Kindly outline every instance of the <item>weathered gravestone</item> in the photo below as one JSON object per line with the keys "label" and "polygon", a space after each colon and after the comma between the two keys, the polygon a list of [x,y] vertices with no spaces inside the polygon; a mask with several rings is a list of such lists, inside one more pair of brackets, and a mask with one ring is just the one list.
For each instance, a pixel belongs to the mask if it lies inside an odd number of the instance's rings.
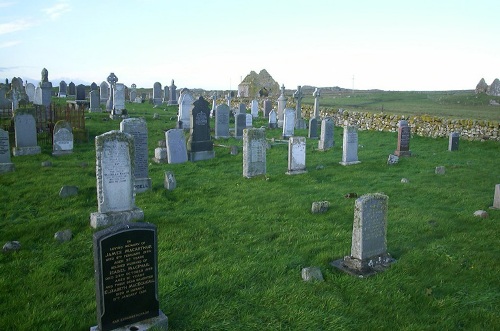
{"label": "weathered gravestone", "polygon": [[176,88],[177,88],[174,83],[174,80],[172,79],[170,87],[170,96],[169,100],[168,105],[176,105],[178,104]]}
{"label": "weathered gravestone", "polygon": [[162,88],[161,83],[157,82],[155,82],[153,86],[153,104],[157,106],[162,104],[162,100],[161,96]]}
{"label": "weathered gravestone", "polygon": [[269,100],[264,100],[263,103],[263,116],[264,118],[268,118],[270,113],[272,109],[272,102]]}
{"label": "weathered gravestone", "polygon": [[318,119],[311,117],[309,121],[308,138],[313,139],[317,139],[318,137]]}
{"label": "weathered gravestone", "polygon": [[332,119],[328,117],[324,118],[321,122],[321,128],[320,139],[318,142],[318,150],[321,151],[326,151],[333,147],[334,145],[334,123]]}
{"label": "weathered gravestone", "polygon": [[63,98],[65,98],[67,95],[67,85],[65,81],[64,80],[59,82],[59,88],[58,97]]}
{"label": "weathered gravestone", "polygon": [[237,114],[240,113],[246,113],[246,107],[245,103],[240,103],[239,106],[237,113]]}
{"label": "weathered gravestone", "polygon": [[68,85],[68,95],[71,96],[75,96],[76,94],[76,85],[72,82],[71,81]]}
{"label": "weathered gravestone", "polygon": [[398,122],[398,141],[397,148],[394,153],[394,155],[401,157],[407,156],[411,156],[411,152],[409,148],[411,131],[407,121],[403,120],[402,120]]}
{"label": "weathered gravestone", "polygon": [[193,105],[194,99],[189,91],[188,89],[184,90],[179,99],[179,106],[178,121],[182,121],[182,128],[188,130],[186,129],[190,129],[190,117],[194,106]]}
{"label": "weathered gravestone", "polygon": [[103,80],[99,86],[100,102],[101,104],[106,103],[106,102],[109,98],[109,86],[107,82]]}
{"label": "weathered gravestone", "polygon": [[339,260],[333,261],[332,265],[348,273],[358,276],[368,276],[380,271],[384,271],[394,260],[387,251],[386,235],[387,229],[387,220],[388,196],[379,193],[375,193],[362,196],[355,201],[355,205],[351,251],[351,255]]}
{"label": "weathered gravestone", "polygon": [[288,170],[285,174],[292,175],[305,173],[307,172],[306,167],[306,137],[289,137],[288,164]]}
{"label": "weathered gravestone", "polygon": [[164,188],[170,191],[175,189],[176,187],[176,180],[173,172],[169,171],[166,171],[164,175]]}
{"label": "weathered gravestone", "polygon": [[144,217],[143,211],[135,206],[134,175],[134,139],[132,135],[116,130],[114,130],[95,137],[96,151],[96,168],[97,190],[98,212],[92,213],[90,219],[90,223],[93,228],[103,227],[135,220],[142,220]]}
{"label": "weathered gravestone", "polygon": [[267,144],[265,136],[265,129],[252,129],[243,129],[243,177],[249,178],[266,174],[266,148]]}
{"label": "weathered gravestone", "polygon": [[137,93],[136,86],[137,88],[136,84],[132,84],[130,90],[129,95],[129,99],[131,102],[135,102],[135,100],[137,97]]}
{"label": "weathered gravestone", "polygon": [[269,123],[268,125],[270,129],[274,129],[277,128],[277,114],[274,109],[272,110],[271,110],[268,117],[269,117]]}
{"label": "weathered gravestone", "polygon": [[97,326],[90,328],[91,331],[121,330],[147,330],[151,328],[158,330],[168,330],[168,320],[164,313],[160,310],[158,296],[158,264],[157,229],[155,225],[147,223],[127,223],[119,224],[97,232],[93,234],[93,247],[95,282],[97,314]]}
{"label": "weathered gravestone", "polygon": [[225,104],[221,104],[216,107],[215,112],[215,139],[223,138],[227,138],[230,137],[229,128],[229,119],[230,107]]}
{"label": "weathered gravestone", "polygon": [[245,127],[248,128],[252,128],[253,126],[253,116],[250,114],[245,114],[246,116],[246,122]]}
{"label": "weathered gravestone", "polygon": [[459,146],[459,142],[460,134],[457,132],[451,132],[449,136],[449,141],[448,150],[451,151],[458,151]]}
{"label": "weathered gravestone", "polygon": [[236,138],[240,138],[241,139],[243,135],[243,131],[246,127],[246,114],[242,113],[240,114],[236,114],[235,117],[235,133],[234,137]]}
{"label": "weathered gravestone", "polygon": [[75,100],[78,101],[82,101],[86,100],[85,86],[82,84],[80,84],[76,86],[76,93]]}
{"label": "weathered gravestone", "polygon": [[165,140],[162,140],[158,141],[158,146],[154,151],[154,156],[153,161],[157,163],[166,163],[168,162],[167,153],[166,142]]}
{"label": "weathered gravestone", "polygon": [[351,125],[344,126],[343,139],[343,148],[342,161],[338,163],[345,166],[357,164],[361,162],[358,159],[358,137],[357,126]]}
{"label": "weathered gravestone", "polygon": [[52,155],[57,156],[69,154],[73,153],[73,143],[74,139],[72,131],[72,127],[70,123],[66,121],[61,120],[56,123],[54,127],[53,140],[53,150]]}
{"label": "weathered gravestone", "polygon": [[168,86],[164,86],[163,101],[163,103],[169,104],[168,103],[170,100],[170,93],[169,88]]}
{"label": "weathered gravestone", "polygon": [[41,148],[37,144],[37,139],[36,124],[35,119],[32,114],[20,110],[16,111],[14,116],[15,138],[15,146],[13,149],[13,155],[16,156],[32,155],[41,153]]}
{"label": "weathered gravestone", "polygon": [[285,89],[284,84],[282,84],[281,91],[281,93],[278,99],[277,100],[277,111],[278,127],[282,127],[283,126],[284,114],[285,109],[287,100],[285,96],[284,97]]}
{"label": "weathered gravestone", "polygon": [[167,157],[168,163],[172,164],[179,163],[183,163],[188,161],[187,148],[186,142],[184,134],[183,129],[171,129],[166,131],[165,135],[166,139]]}
{"label": "weathered gravestone", "polygon": [[90,86],[90,91],[94,91],[99,89],[97,88],[99,88],[95,82],[92,82]]}
{"label": "weathered gravestone", "polygon": [[125,110],[125,85],[121,83],[116,83],[113,88],[113,109],[112,114],[113,114],[115,118],[119,117],[121,118],[123,114],[123,110]]}
{"label": "weathered gravestone", "polygon": [[94,91],[90,91],[89,96],[90,100],[90,104],[89,111],[92,112],[101,112],[100,103],[100,99],[99,92],[96,90],[92,90]]}
{"label": "weathered gravestone", "polygon": [[46,107],[50,106],[51,102],[52,92],[52,84],[48,79],[48,72],[46,68],[43,68],[41,74],[41,80],[38,86],[42,89],[41,90],[42,99],[40,104]]}
{"label": "weathered gravestone", "polygon": [[301,86],[298,86],[296,91],[294,92],[293,97],[296,101],[295,120],[295,127],[298,129],[305,129],[306,127],[305,121],[303,120],[302,115],[302,108],[301,103],[304,96],[301,89]]}
{"label": "weathered gravestone", "polygon": [[[106,102],[106,109],[110,111],[112,114],[110,115],[114,115],[119,118],[120,113],[118,112],[116,113],[112,110],[114,110],[114,98],[115,94],[114,92],[116,83],[118,82],[118,77],[112,72],[108,75],[107,80],[108,84],[109,82],[110,90],[109,97],[107,101]],[[115,116],[109,116],[112,118]]]}
{"label": "weathered gravestone", "polygon": [[284,111],[283,120],[282,136],[284,139],[288,139],[288,138],[293,136],[294,135],[295,123],[295,110],[288,108],[287,107]]}
{"label": "weathered gravestone", "polygon": [[120,131],[127,133],[133,136],[134,140],[134,154],[135,158],[134,175],[134,187],[136,193],[141,193],[151,189],[152,185],[151,179],[148,175],[148,133],[146,121],[141,118],[129,118],[121,121],[120,126]]}
{"label": "weathered gravestone", "polygon": [[498,185],[495,185],[494,199],[493,206],[490,208],[495,209],[500,209],[500,184],[496,184]]}
{"label": "weathered gravestone", "polygon": [[259,113],[258,101],[254,99],[254,100],[251,101],[251,113],[252,117],[257,118]]}
{"label": "weathered gravestone", "polygon": [[28,97],[29,102],[34,102],[35,92],[35,86],[31,83],[27,83],[25,87],[25,91]]}
{"label": "weathered gravestone", "polygon": [[316,88],[315,89],[313,93],[313,97],[315,98],[314,104],[313,113],[314,118],[318,118],[320,117],[319,100],[321,96],[321,94],[320,89]]}
{"label": "weathered gravestone", "polygon": [[11,163],[10,151],[9,136],[9,132],[2,129],[0,129],[0,174],[3,173],[10,172],[14,171],[15,168],[13,163]]}
{"label": "weathered gravestone", "polygon": [[215,157],[215,152],[213,148],[213,142],[210,135],[210,114],[209,103],[201,95],[200,98],[193,103],[194,107],[192,110],[190,120],[190,133],[187,144],[188,158],[191,161],[197,161],[211,159]]}

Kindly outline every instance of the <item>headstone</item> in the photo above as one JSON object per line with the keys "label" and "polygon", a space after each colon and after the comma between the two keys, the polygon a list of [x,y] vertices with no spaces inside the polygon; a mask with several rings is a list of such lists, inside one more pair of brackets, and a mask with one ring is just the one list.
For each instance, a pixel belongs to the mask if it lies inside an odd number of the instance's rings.
{"label": "headstone", "polygon": [[250,128],[253,127],[253,118],[252,114],[246,114],[246,128]]}
{"label": "headstone", "polygon": [[13,155],[18,156],[40,154],[42,149],[37,144],[37,139],[36,124],[35,119],[32,114],[17,110],[14,116],[15,138],[15,146],[13,149]]}
{"label": "headstone", "polygon": [[246,112],[246,105],[244,103],[240,103],[239,105],[238,112],[236,113],[241,113],[245,114]]}
{"label": "headstone", "polygon": [[460,134],[457,132],[451,132],[449,136],[449,141],[448,150],[451,151],[457,151],[459,147],[459,142]]}
{"label": "headstone", "polygon": [[307,172],[306,167],[306,137],[289,137],[288,164],[288,170],[285,174],[292,175],[305,173]]}
{"label": "headstone", "polygon": [[114,130],[95,137],[96,151],[96,168],[97,190],[98,211],[91,214],[90,224],[94,228],[104,227],[133,220],[142,220],[144,217],[143,211],[135,206],[134,175],[134,162],[132,158],[134,154],[134,139],[132,135],[116,130]]}
{"label": "headstone", "polygon": [[326,151],[330,149],[334,146],[334,123],[332,119],[328,117],[325,117],[321,122],[321,128],[320,139],[318,142],[318,150],[321,151]]}
{"label": "headstone", "polygon": [[96,83],[94,82],[92,82],[90,86],[90,91],[93,91],[98,90],[98,87]]}
{"label": "headstone", "polygon": [[52,155],[57,156],[69,154],[73,153],[73,140],[74,142],[73,136],[72,127],[70,123],[63,120],[61,120],[56,123],[54,127],[53,140],[53,150]]}
{"label": "headstone", "polygon": [[120,131],[127,133],[133,136],[134,140],[134,155],[135,159],[134,176],[134,188],[136,193],[141,193],[151,189],[152,187],[151,179],[148,174],[148,131],[146,121],[142,118],[128,118],[121,121],[120,126]]}
{"label": "headstone", "polygon": [[388,157],[387,164],[389,165],[393,165],[399,163],[399,157],[395,155],[391,154]]}
{"label": "headstone", "polygon": [[75,96],[76,94],[76,85],[72,82],[71,81],[68,85],[68,95],[71,96]]}
{"label": "headstone", "polygon": [[170,99],[168,103],[168,105],[177,105],[177,96],[176,87],[174,83],[174,80],[172,79],[170,87]]}
{"label": "headstone", "polygon": [[97,326],[90,329],[91,331],[122,330],[147,330],[151,328],[158,330],[167,330],[168,324],[168,318],[159,310],[158,289],[158,266],[157,229],[154,224],[146,223],[127,223],[119,224],[97,232],[93,233],[93,249],[95,281],[97,312]]}
{"label": "headstone", "polygon": [[446,171],[445,166],[437,166],[435,169],[435,174],[442,175],[444,175]]}
{"label": "headstone", "polygon": [[164,188],[170,191],[175,189],[176,187],[176,180],[173,172],[169,171],[166,171],[165,173],[164,184]]}
{"label": "headstone", "polygon": [[157,82],[155,82],[153,86],[153,104],[156,105],[161,105],[162,101],[161,95],[162,89],[161,83]]}
{"label": "headstone", "polygon": [[225,104],[221,104],[216,107],[215,112],[215,139],[223,138],[227,138],[230,137],[229,128],[229,115],[230,111],[229,107]]}
{"label": "headstone", "polygon": [[59,196],[62,198],[66,198],[72,196],[74,196],[78,194],[78,187],[76,186],[64,185],[66,186],[62,186],[59,192]]}
{"label": "headstone", "polygon": [[99,87],[100,97],[100,103],[106,103],[106,102],[109,98],[109,86],[107,82],[106,81],[102,81]]}
{"label": "headstone", "polygon": [[264,100],[263,103],[263,116],[264,118],[268,118],[270,113],[272,109],[272,102],[269,100]]}
{"label": "headstone", "polygon": [[500,209],[500,184],[496,184],[498,185],[495,185],[494,199],[493,206],[490,208],[495,209]]}
{"label": "headstone", "polygon": [[136,84],[132,84],[130,90],[129,95],[129,99],[131,102],[135,102],[135,101],[137,97],[137,95]]}
{"label": "headstone", "polygon": [[[33,104],[38,105],[42,105],[43,103],[42,94],[42,90],[40,86],[36,86],[35,89]],[[15,102],[17,105],[17,95],[16,97],[13,93],[12,95],[13,100],[13,104],[14,105]],[[15,107],[13,105],[13,109],[14,110],[18,108],[17,106]]]}
{"label": "headstone", "polygon": [[66,229],[66,230],[59,231],[54,234],[54,239],[61,243],[70,241],[72,239],[73,235],[71,230],[70,229]]}
{"label": "headstone", "polygon": [[102,111],[100,107],[100,98],[98,90],[92,90],[94,91],[90,91],[89,95],[90,103],[89,111],[92,112],[100,112]]}
{"label": "headstone", "polygon": [[154,153],[155,157],[154,155],[153,161],[157,163],[167,163],[168,161],[168,152],[166,146],[164,147],[159,147],[155,148]]}
{"label": "headstone", "polygon": [[125,108],[125,85],[121,83],[116,83],[113,89],[113,106],[114,114],[117,115],[122,115]]}
{"label": "headstone", "polygon": [[11,104],[7,98],[6,96],[7,92],[7,87],[5,86],[1,86],[0,84],[0,109],[11,109]]}
{"label": "headstone", "polygon": [[342,161],[338,163],[345,166],[357,164],[361,162],[358,159],[358,137],[357,126],[351,125],[344,126],[343,141],[343,150]]}
{"label": "headstone", "polygon": [[170,100],[170,91],[168,86],[164,86],[164,91],[163,95],[164,95],[163,99],[163,103],[168,104],[168,103]]}
{"label": "headstone", "polygon": [[411,156],[411,151],[409,150],[410,138],[410,128],[407,121],[403,120],[402,120],[398,122],[398,141],[397,148],[394,153],[394,155],[401,157],[407,156]]}
{"label": "headstone", "polygon": [[251,113],[252,117],[257,118],[259,116],[259,112],[258,101],[254,99],[254,100],[251,101]]}
{"label": "headstone", "polygon": [[194,107],[191,113],[190,124],[190,134],[187,145],[188,155],[188,159],[191,161],[197,161],[211,159],[215,157],[215,153],[213,147],[213,142],[210,135],[210,114],[209,103],[201,95],[200,98],[193,103]]}
{"label": "headstone", "polygon": [[190,129],[190,119],[192,111],[194,106],[193,103],[195,101],[189,90],[186,89],[181,95],[179,99],[179,106],[178,121],[182,121],[183,127],[181,128],[186,129]]}
{"label": "headstone", "polygon": [[58,97],[63,98],[65,98],[67,95],[67,85],[65,81],[63,79],[61,82],[60,80],[59,86]]}
{"label": "headstone", "polygon": [[217,92],[214,92],[212,95],[212,107],[210,112],[210,116],[211,118],[215,116],[215,111],[217,106],[216,104],[217,96]]}
{"label": "headstone", "polygon": [[277,128],[277,114],[273,108],[269,114],[269,127],[270,129],[274,129]]}
{"label": "headstone", "polygon": [[306,267],[301,270],[301,275],[303,280],[307,282],[317,281],[321,282],[325,280],[324,279],[320,268],[318,267]]}
{"label": "headstone", "polygon": [[306,127],[305,122],[302,118],[302,108],[301,103],[304,96],[301,89],[301,86],[297,86],[297,90],[294,92],[293,97],[296,101],[295,120],[295,128],[298,129],[305,129]]}
{"label": "headstone", "polygon": [[282,138],[287,139],[292,136],[294,135],[295,121],[295,110],[290,108],[286,108],[284,111],[283,122]]}
{"label": "headstone", "polygon": [[284,117],[284,113],[286,106],[287,99],[284,95],[285,91],[284,83],[281,88],[281,92],[280,96],[277,101],[277,111],[278,127],[282,127],[283,125]]}
{"label": "headstone", "polygon": [[10,172],[14,171],[15,168],[13,163],[11,163],[10,150],[9,135],[8,131],[6,131],[0,128],[0,174],[3,173]]}
{"label": "headstone", "polygon": [[244,113],[239,114],[235,115],[235,138],[242,138],[243,136],[243,130],[245,129],[246,125],[246,114]]}
{"label": "headstone", "polygon": [[344,271],[357,276],[368,276],[380,271],[385,270],[394,260],[387,251],[386,237],[387,227],[388,196],[378,193],[360,196],[355,202],[355,206],[351,250],[351,254],[340,260],[335,261],[331,264]]}
{"label": "headstone", "polygon": [[52,94],[52,84],[48,79],[48,72],[46,68],[43,68],[41,74],[41,80],[39,84],[40,89],[41,87],[42,100],[41,105],[45,106],[46,107],[50,106],[51,102]]}
{"label": "headstone", "polygon": [[311,117],[309,121],[308,138],[313,139],[317,139],[318,137],[318,119],[314,117]]}
{"label": "headstone", "polygon": [[311,213],[315,214],[319,213],[323,213],[329,210],[330,205],[329,201],[316,201],[312,203],[311,209]]}
{"label": "headstone", "polygon": [[106,109],[110,111],[111,112],[112,110],[112,115],[119,117],[120,114],[121,116],[120,110],[119,108],[115,109],[114,105],[115,89],[116,84],[118,81],[118,77],[112,72],[108,75],[107,80],[108,84],[109,82],[110,90],[109,97],[107,101],[106,102]]}
{"label": "headstone", "polygon": [[265,129],[252,129],[243,129],[243,177],[249,178],[266,174],[266,147],[267,145],[265,133]]}
{"label": "headstone", "polygon": [[183,163],[188,161],[187,150],[186,142],[184,134],[183,129],[171,129],[165,132],[168,163],[171,164],[179,163]]}
{"label": "headstone", "polygon": [[315,91],[313,93],[313,97],[315,98],[314,105],[314,109],[313,111],[315,119],[320,117],[319,103],[319,99],[321,95],[320,89],[316,88],[315,87]]}
{"label": "headstone", "polygon": [[27,83],[25,87],[25,90],[28,97],[29,102],[34,102],[35,92],[35,86],[31,83]]}

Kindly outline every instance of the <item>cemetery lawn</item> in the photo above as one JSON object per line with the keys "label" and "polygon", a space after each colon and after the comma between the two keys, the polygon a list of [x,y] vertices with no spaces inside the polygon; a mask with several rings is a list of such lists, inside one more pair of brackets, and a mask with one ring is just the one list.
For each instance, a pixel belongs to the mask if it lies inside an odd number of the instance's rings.
{"label": "cemetery lawn", "polygon": [[[159,308],[169,317],[170,330],[500,330],[500,245],[500,210],[491,210],[495,184],[500,183],[499,142],[461,140],[458,152],[448,152],[448,139],[412,137],[410,145],[413,155],[392,166],[386,164],[387,156],[396,149],[397,133],[359,131],[359,165],[341,166],[342,127],[335,127],[335,148],[326,152],[317,151],[317,140],[307,139],[307,174],[286,176],[288,144],[279,142],[281,130],[267,130],[267,138],[277,138],[267,153],[267,175],[248,179],[242,177],[242,149],[238,155],[230,155],[229,145],[242,146],[242,141],[231,138],[215,140],[216,159],[178,164],[149,164],[153,190],[136,195],[136,205],[144,211],[146,221],[158,227]],[[16,172],[0,174],[0,243],[17,240],[22,244],[20,251],[0,254],[0,319],[5,330],[88,330],[96,321],[92,235],[96,231],[89,226],[90,213],[97,211],[94,136],[119,128],[119,121],[105,121],[107,113],[89,113],[86,122],[90,139],[88,143],[77,143],[71,156],[52,157],[51,146],[42,146],[42,155],[12,157]],[[382,192],[389,197],[387,250],[397,261],[385,272],[365,279],[353,277],[330,266],[330,262],[350,254],[354,200],[343,196],[353,191],[359,195]],[[143,117],[147,120],[149,135],[149,158],[153,157],[158,140],[164,139],[164,131],[175,126],[177,107],[153,108],[151,104],[128,104],[130,117]],[[318,266],[326,281],[309,283],[301,280],[301,268]],[[164,174],[167,169],[175,174],[177,188],[170,192],[163,188]],[[330,210],[322,214],[311,214],[312,201],[330,201]],[[58,194],[63,185],[79,186],[79,195],[62,199]],[[54,240],[54,232],[71,228],[73,239],[62,244]],[[486,210],[490,217],[482,219],[472,216],[479,209]],[[445,175],[434,174],[436,166],[446,166]],[[254,127],[266,126],[266,120],[254,119]],[[306,130],[296,130],[296,136],[307,136]],[[52,161],[52,167],[41,167],[42,161]],[[153,120],[154,111],[160,114],[160,120]],[[410,179],[408,184],[401,183],[402,178]]]}

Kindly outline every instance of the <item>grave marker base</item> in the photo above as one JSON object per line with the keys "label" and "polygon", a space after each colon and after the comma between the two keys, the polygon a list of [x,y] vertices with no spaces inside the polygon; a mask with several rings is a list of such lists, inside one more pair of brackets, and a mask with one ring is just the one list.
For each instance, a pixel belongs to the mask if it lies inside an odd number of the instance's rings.
{"label": "grave marker base", "polygon": [[342,259],[336,260],[331,262],[330,264],[338,269],[351,275],[360,277],[361,278],[370,276],[386,270],[390,265],[396,261],[387,253],[382,255],[369,258],[370,259],[361,260],[347,256]]}
{"label": "grave marker base", "polygon": [[[161,330],[165,331],[168,330],[168,319],[166,315],[160,310],[159,312],[159,316],[148,319],[135,323],[121,327],[113,329],[112,331],[128,331],[132,330],[139,331],[144,331],[152,329],[155,330]],[[94,326],[90,328],[90,331],[101,331],[98,326]]]}
{"label": "grave marker base", "polygon": [[118,212],[100,213],[99,212],[91,213],[90,220],[90,224],[92,228],[96,228],[106,227],[117,224],[137,220],[144,220],[144,214],[142,210],[136,207],[135,209],[127,211]]}
{"label": "grave marker base", "polygon": [[134,184],[135,192],[137,193],[141,193],[146,191],[152,189],[152,183],[151,178],[135,178]]}
{"label": "grave marker base", "polygon": [[15,168],[14,164],[12,163],[0,163],[0,173],[13,172]]}
{"label": "grave marker base", "polygon": [[338,163],[345,166],[352,165],[353,165],[361,163],[361,161],[353,161],[349,162],[340,162]]}
{"label": "grave marker base", "polygon": [[395,155],[399,157],[407,157],[411,156],[411,151],[403,151],[397,150],[394,152],[394,156]]}
{"label": "grave marker base", "polygon": [[59,156],[72,154],[74,152],[71,150],[62,151],[64,150],[59,150],[57,151],[53,151],[52,154],[54,156]]}
{"label": "grave marker base", "polygon": [[284,174],[290,175],[294,175],[307,173],[307,170],[289,170]]}
{"label": "grave marker base", "polygon": [[192,162],[211,159],[215,157],[215,151],[199,151],[197,152],[188,152],[188,160]]}
{"label": "grave marker base", "polygon": [[39,146],[31,146],[27,147],[14,147],[12,151],[14,156],[37,155],[36,154],[41,154],[41,147]]}

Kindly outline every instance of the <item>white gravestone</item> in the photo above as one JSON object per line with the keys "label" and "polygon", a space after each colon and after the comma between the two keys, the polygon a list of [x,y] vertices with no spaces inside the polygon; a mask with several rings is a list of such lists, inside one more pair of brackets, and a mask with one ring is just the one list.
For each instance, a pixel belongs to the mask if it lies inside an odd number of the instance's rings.
{"label": "white gravestone", "polygon": [[274,129],[277,128],[277,114],[275,110],[271,110],[268,117],[269,117],[269,127],[270,129]]}
{"label": "white gravestone", "polygon": [[15,146],[13,149],[13,155],[15,156],[32,155],[41,153],[41,148],[37,144],[37,139],[36,124],[35,119],[32,115],[28,113],[24,113],[20,111],[16,111],[14,116],[15,138]]}
{"label": "white gravestone", "polygon": [[246,114],[246,128],[252,128],[253,124],[253,116],[250,114]]}
{"label": "white gravestone", "polygon": [[134,173],[134,161],[132,157],[134,153],[134,139],[132,135],[116,130],[114,130],[95,137],[96,151],[96,168],[97,190],[98,211],[90,215],[90,223],[93,228],[98,228],[126,222],[134,220],[140,220],[144,218],[144,212],[135,206]]}
{"label": "white gravestone", "polygon": [[27,95],[29,100],[29,102],[34,102],[35,92],[35,86],[31,83],[27,83],[25,89]]}
{"label": "white gravestone", "polygon": [[254,99],[251,103],[251,113],[252,117],[257,118],[259,114],[259,110],[258,101]]}
{"label": "white gravestone", "polygon": [[265,129],[252,129],[243,129],[243,177],[249,178],[266,174],[266,150],[267,144],[265,136]]}
{"label": "white gravestone", "polygon": [[286,139],[293,136],[294,135],[295,123],[295,110],[290,108],[288,108],[284,110],[283,123],[283,130],[282,135],[284,139]]}
{"label": "white gravestone", "polygon": [[186,91],[186,92],[182,93],[179,99],[179,106],[178,121],[182,121],[182,128],[187,130],[190,129],[190,118],[192,110],[194,107],[193,105],[194,99],[190,93]]}
{"label": "white gravestone", "polygon": [[326,151],[333,147],[334,145],[334,123],[332,119],[328,117],[324,118],[321,122],[321,128],[320,139],[318,142],[318,150],[321,151]]}
{"label": "white gravestone", "polygon": [[172,164],[177,163],[183,163],[188,161],[187,148],[186,141],[183,129],[171,129],[166,131],[165,135],[166,139],[167,157],[168,163]]}
{"label": "white gravestone", "polygon": [[358,159],[358,137],[357,126],[344,125],[343,144],[343,151],[342,160],[340,164],[345,166],[352,165],[360,163]]}
{"label": "white gravestone", "polygon": [[66,121],[58,121],[55,125],[54,129],[53,140],[53,150],[52,155],[57,156],[69,154],[73,153],[73,143],[74,139],[72,131],[72,128],[70,123]]}
{"label": "white gravestone", "polygon": [[11,163],[10,150],[9,135],[8,131],[6,131],[2,129],[0,129],[0,174],[3,173],[10,172],[14,171],[14,165],[15,164]]}
{"label": "white gravestone", "polygon": [[306,167],[306,137],[289,137],[288,164],[288,170],[285,174],[292,175],[305,173],[307,172]]}
{"label": "white gravestone", "polygon": [[125,108],[125,85],[121,83],[116,83],[113,90],[114,95],[113,96],[113,107],[115,111],[115,114],[120,115],[122,114],[122,112]]}
{"label": "white gravestone", "polygon": [[495,185],[494,199],[493,206],[490,208],[495,209],[500,209],[500,184],[496,184],[498,185]]}

